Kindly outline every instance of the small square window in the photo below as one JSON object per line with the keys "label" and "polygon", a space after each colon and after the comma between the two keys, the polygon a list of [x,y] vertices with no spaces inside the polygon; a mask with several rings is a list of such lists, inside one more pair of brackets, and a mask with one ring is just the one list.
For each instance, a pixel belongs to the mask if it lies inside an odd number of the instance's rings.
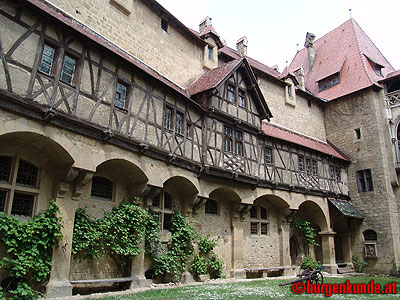
{"label": "small square window", "polygon": [[170,107],[166,106],[165,110],[164,121],[164,128],[168,129],[172,129],[172,109]]}
{"label": "small square window", "polygon": [[12,204],[11,215],[25,216],[28,217],[32,216],[33,212],[33,208],[34,200],[35,196],[33,194],[29,194],[17,192],[15,192]]}
{"label": "small square window", "polygon": [[246,106],[246,92],[243,90],[239,89],[238,96],[238,106],[241,107],[245,108]]}
{"label": "small square window", "polygon": [[361,130],[362,129],[359,128],[355,129],[355,131],[356,139],[359,140],[361,139]]}
{"label": "small square window", "polygon": [[306,161],[306,172],[309,176],[311,174],[311,170],[312,168],[311,164],[311,160],[310,158],[306,158],[305,163]]}
{"label": "small square window", "polygon": [[0,191],[0,212],[4,212],[6,199],[7,197],[7,191],[1,190]]}
{"label": "small square window", "polygon": [[163,230],[166,230],[171,231],[172,227],[172,214],[164,214],[163,226]]}
{"label": "small square window", "polygon": [[265,150],[265,164],[267,165],[271,165],[272,163],[272,148],[266,147]]}
{"label": "small square window", "polygon": [[228,84],[227,93],[227,100],[232,103],[235,103],[235,88],[232,84]]}
{"label": "small square window", "polygon": [[45,74],[50,75],[51,75],[52,71],[53,64],[55,56],[55,49],[45,44],[43,50],[41,60],[39,67],[39,71]]}
{"label": "small square window", "polygon": [[92,197],[102,199],[100,200],[112,201],[113,191],[113,182],[108,179],[104,177],[96,176],[95,175],[92,179],[92,183],[91,194]]}
{"label": "small square window", "polygon": [[364,192],[373,191],[373,183],[372,178],[371,169],[367,169],[365,170],[360,170],[356,172],[357,182],[358,188],[358,192]]}
{"label": "small square window", "polygon": [[76,61],[75,59],[67,55],[65,55],[62,69],[61,76],[60,80],[65,83],[71,85],[73,80],[74,70],[75,72]]}
{"label": "small square window", "polygon": [[182,135],[183,133],[183,126],[184,122],[183,124],[184,115],[181,113],[177,112],[176,115],[175,127],[176,133]]}
{"label": "small square window", "polygon": [[299,172],[304,172],[304,157],[302,156],[298,156],[298,168]]}
{"label": "small square window", "polygon": [[205,213],[207,214],[218,215],[218,202],[214,200],[210,199],[208,199],[205,204]]}
{"label": "small square window", "polygon": [[12,158],[8,156],[0,156],[0,181],[9,182],[10,175],[11,171],[11,168]]}
{"label": "small square window", "polygon": [[16,183],[19,185],[26,186],[35,187],[37,183],[37,178],[38,168],[32,164],[26,161],[22,160],[20,160],[17,174]]}
{"label": "small square window", "polygon": [[117,85],[116,89],[115,102],[115,106],[119,108],[124,109],[126,108],[126,103],[127,89],[128,89],[126,85],[123,84],[118,82]]}
{"label": "small square window", "polygon": [[261,235],[268,235],[268,224],[266,223],[261,223]]}
{"label": "small square window", "polygon": [[317,162],[316,160],[312,160],[312,175],[315,176],[318,174]]}
{"label": "small square window", "polygon": [[161,27],[164,32],[168,32],[168,21],[164,20],[166,19],[161,19]]}
{"label": "small square window", "polygon": [[213,47],[209,45],[208,45],[207,49],[208,55],[208,59],[211,61],[213,61]]}
{"label": "small square window", "polygon": [[250,218],[254,219],[258,219],[258,213],[257,206],[252,206],[250,210]]}
{"label": "small square window", "polygon": [[188,122],[186,124],[186,138],[188,139],[192,139],[193,133],[192,123]]}
{"label": "small square window", "polygon": [[172,210],[173,206],[173,202],[172,197],[169,193],[165,192],[164,195],[164,209],[168,209]]}
{"label": "small square window", "polygon": [[251,223],[251,229],[250,227],[251,231],[251,235],[257,235],[258,233],[258,223]]}
{"label": "small square window", "polygon": [[261,206],[260,207],[260,219],[265,220],[269,219],[268,218],[267,209]]}

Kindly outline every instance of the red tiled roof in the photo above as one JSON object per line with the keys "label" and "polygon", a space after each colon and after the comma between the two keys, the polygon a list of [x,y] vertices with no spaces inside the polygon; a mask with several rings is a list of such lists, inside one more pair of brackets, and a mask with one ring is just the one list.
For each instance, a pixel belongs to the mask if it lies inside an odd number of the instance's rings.
{"label": "red tiled roof", "polygon": [[[251,67],[268,74],[279,79],[281,75],[279,72],[250,57],[246,57]],[[219,49],[219,52],[231,57],[232,58],[236,59],[240,58],[240,56],[237,51],[227,46],[222,47],[224,48]]]}
{"label": "red tiled roof", "polygon": [[190,95],[194,95],[207,90],[217,87],[242,61],[244,59],[240,58],[241,59],[236,59],[224,64],[223,64],[216,68],[206,72],[199,78],[190,85],[187,89]]}
{"label": "red tiled roof", "polygon": [[342,160],[348,161],[350,160],[335,147],[328,143],[322,141],[302,134],[291,130],[281,126],[274,123],[263,121],[262,126],[263,132],[268,136],[293,143],[298,145],[318,151],[335,157]]}
{"label": "red tiled roof", "polygon": [[[368,60],[368,58],[374,62],[384,67],[382,73],[384,77],[388,74],[395,71],[390,64],[356,22],[354,19],[350,19],[332,31],[315,41],[314,45],[315,49],[315,61],[311,72],[309,66],[307,50],[305,47],[297,53],[289,67],[289,72],[299,65],[303,65],[305,73],[305,87],[316,96],[327,100],[331,100],[340,97],[376,84],[384,78],[377,75]],[[319,92],[318,80],[320,80],[338,72],[340,70],[340,83],[337,85],[323,91]]]}
{"label": "red tiled roof", "polygon": [[220,36],[218,34],[212,25],[208,25],[208,26],[203,29],[205,30],[201,30],[203,31],[199,33],[200,38],[201,37],[207,34],[207,33],[211,33],[218,37]]}
{"label": "red tiled roof", "polygon": [[400,74],[400,70],[398,70],[396,71],[391,73],[387,75],[385,79],[381,80],[382,81],[386,81],[388,79],[395,78],[393,77],[398,77]]}

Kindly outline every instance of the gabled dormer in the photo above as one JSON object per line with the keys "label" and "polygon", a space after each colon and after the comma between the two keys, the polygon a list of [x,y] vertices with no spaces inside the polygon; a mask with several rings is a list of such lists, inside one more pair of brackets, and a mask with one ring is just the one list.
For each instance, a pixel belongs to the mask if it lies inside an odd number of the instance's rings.
{"label": "gabled dormer", "polygon": [[199,34],[200,38],[206,42],[206,46],[204,47],[203,56],[203,68],[210,70],[216,68],[218,65],[218,49],[224,46],[219,36],[213,27],[211,23],[211,17],[207,17],[201,21],[199,25]]}
{"label": "gabled dormer", "polygon": [[269,120],[272,116],[267,104],[258,85],[254,74],[246,58],[240,58],[231,61],[205,73],[188,88],[191,97],[209,110],[229,119],[234,119],[242,123],[255,127],[260,128],[261,124],[261,120],[265,119]]}

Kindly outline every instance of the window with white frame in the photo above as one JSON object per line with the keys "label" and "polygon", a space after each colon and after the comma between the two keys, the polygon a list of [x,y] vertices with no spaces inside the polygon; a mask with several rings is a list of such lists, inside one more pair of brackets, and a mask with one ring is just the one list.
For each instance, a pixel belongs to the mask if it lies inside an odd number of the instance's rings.
{"label": "window with white frame", "polygon": [[26,217],[32,217],[34,212],[35,204],[37,196],[39,193],[38,182],[39,168],[29,162],[16,157],[8,156],[0,156],[0,211],[12,215]]}

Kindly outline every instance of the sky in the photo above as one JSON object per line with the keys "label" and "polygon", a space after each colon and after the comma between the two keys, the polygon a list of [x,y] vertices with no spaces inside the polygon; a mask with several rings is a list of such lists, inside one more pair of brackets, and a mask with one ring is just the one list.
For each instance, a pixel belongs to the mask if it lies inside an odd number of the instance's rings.
{"label": "sky", "polygon": [[400,7],[400,0],[382,0],[378,1],[366,0],[249,0],[192,0],[188,1],[176,0],[156,0],[186,26],[198,31],[198,26],[201,20],[208,16],[212,19],[212,25],[220,36],[221,40],[224,39],[229,47],[236,49],[236,41],[244,35],[248,40],[248,56],[253,58],[271,67],[277,64],[281,72],[286,65],[287,60],[289,65],[298,48],[300,51],[303,47],[307,31],[314,33],[317,39],[350,19],[349,9],[351,9],[351,15],[396,70],[400,68],[400,40],[397,31],[400,27],[400,18],[398,14]]}

